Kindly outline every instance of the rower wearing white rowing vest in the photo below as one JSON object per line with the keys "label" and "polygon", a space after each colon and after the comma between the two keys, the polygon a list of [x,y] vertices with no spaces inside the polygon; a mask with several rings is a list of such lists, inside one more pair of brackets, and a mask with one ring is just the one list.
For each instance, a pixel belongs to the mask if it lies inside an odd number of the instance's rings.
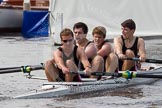
{"label": "rower wearing white rowing vest", "polygon": [[[76,42],[77,46],[83,49],[84,50],[86,55],[88,59],[91,64],[91,68],[93,72],[99,71],[102,72],[103,70],[104,62],[102,57],[98,55],[97,54],[97,50],[95,44],[87,39],[88,27],[85,23],[81,22],[78,22],[74,24],[73,29],[74,35]],[[83,70],[84,69],[82,65],[80,65],[80,70]],[[83,76],[81,77],[85,77],[87,76]],[[89,77],[93,77],[95,76],[91,76]]]}
{"label": "rower wearing white rowing vest", "polygon": [[83,65],[85,70],[84,71],[88,73],[88,72],[92,72],[91,67],[91,65],[88,60],[83,49],[79,47],[74,44],[74,39],[73,32],[69,29],[66,28],[61,31],[60,35],[62,46],[55,50],[53,54],[53,60],[50,60],[46,62],[45,67],[45,72],[48,79],[48,81],[65,81],[69,82],[74,81],[80,81],[79,76],[80,75],[75,74],[71,74],[70,71],[78,72],[78,65],[79,61],[81,61]]}
{"label": "rower wearing white rowing vest", "polygon": [[94,28],[92,33],[93,37],[93,41],[97,47],[97,54],[103,57],[104,61],[104,71],[109,72],[114,72],[118,70],[118,58],[116,54],[115,55],[114,50],[112,46],[108,40],[105,40],[106,34],[106,29],[102,26],[98,26]]}
{"label": "rower wearing white rowing vest", "polygon": [[121,22],[122,30],[122,35],[118,37],[114,38],[114,45],[115,51],[119,58],[119,70],[124,70],[122,71],[127,70],[136,70],[136,66],[137,67],[135,62],[130,60],[124,60],[122,59],[129,57],[127,58],[138,57],[139,55],[140,61],[144,62],[146,58],[145,44],[143,39],[138,37],[134,36],[134,31],[135,33],[136,26],[135,22],[131,19],[127,19],[129,20],[125,20],[122,24]]}

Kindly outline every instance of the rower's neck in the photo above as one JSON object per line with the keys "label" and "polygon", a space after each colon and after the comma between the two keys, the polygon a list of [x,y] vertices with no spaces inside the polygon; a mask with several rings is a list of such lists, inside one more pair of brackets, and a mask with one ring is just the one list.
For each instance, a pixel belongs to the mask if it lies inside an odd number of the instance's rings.
{"label": "rower's neck", "polygon": [[125,42],[132,43],[134,39],[134,36],[132,36],[127,39],[125,39]]}
{"label": "rower's neck", "polygon": [[72,47],[63,47],[63,50],[68,53],[72,52],[74,47],[74,45],[70,46]]}
{"label": "rower's neck", "polygon": [[88,39],[84,38],[80,44],[78,45],[83,48],[87,45],[88,41],[89,43]]}

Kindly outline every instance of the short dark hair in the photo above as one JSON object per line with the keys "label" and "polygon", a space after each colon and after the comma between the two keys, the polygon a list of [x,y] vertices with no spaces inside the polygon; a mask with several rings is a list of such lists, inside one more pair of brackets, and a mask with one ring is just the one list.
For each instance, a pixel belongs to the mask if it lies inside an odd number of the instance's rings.
{"label": "short dark hair", "polygon": [[73,30],[68,29],[70,28],[67,28],[63,29],[60,33],[60,39],[62,39],[62,36],[67,36],[72,35],[70,36],[74,37],[74,35],[72,31]]}
{"label": "short dark hair", "polygon": [[136,25],[134,21],[132,19],[128,19],[123,22],[121,24],[122,27],[127,27],[132,30],[133,28],[135,30],[136,29]]}
{"label": "short dark hair", "polygon": [[76,28],[82,28],[84,33],[87,34],[88,32],[88,27],[85,23],[81,22],[77,22],[79,23],[74,24],[73,30]]}

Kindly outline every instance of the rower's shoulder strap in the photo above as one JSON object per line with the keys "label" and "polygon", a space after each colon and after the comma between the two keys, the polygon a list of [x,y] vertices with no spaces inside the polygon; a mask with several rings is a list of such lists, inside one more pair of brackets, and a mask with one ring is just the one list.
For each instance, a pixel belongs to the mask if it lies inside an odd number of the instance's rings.
{"label": "rower's shoulder strap", "polygon": [[62,48],[60,47],[57,48],[57,49],[62,52]]}
{"label": "rower's shoulder strap", "polygon": [[77,50],[78,46],[76,45],[75,44],[73,55],[74,53],[74,58],[75,64],[77,64],[78,66],[79,60],[77,56]]}

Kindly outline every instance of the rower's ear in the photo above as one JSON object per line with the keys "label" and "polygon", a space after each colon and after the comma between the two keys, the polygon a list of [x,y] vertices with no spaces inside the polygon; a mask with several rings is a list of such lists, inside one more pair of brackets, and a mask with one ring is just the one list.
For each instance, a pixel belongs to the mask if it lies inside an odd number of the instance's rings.
{"label": "rower's ear", "polygon": [[132,29],[131,31],[133,35],[135,31],[135,30],[136,29]]}

